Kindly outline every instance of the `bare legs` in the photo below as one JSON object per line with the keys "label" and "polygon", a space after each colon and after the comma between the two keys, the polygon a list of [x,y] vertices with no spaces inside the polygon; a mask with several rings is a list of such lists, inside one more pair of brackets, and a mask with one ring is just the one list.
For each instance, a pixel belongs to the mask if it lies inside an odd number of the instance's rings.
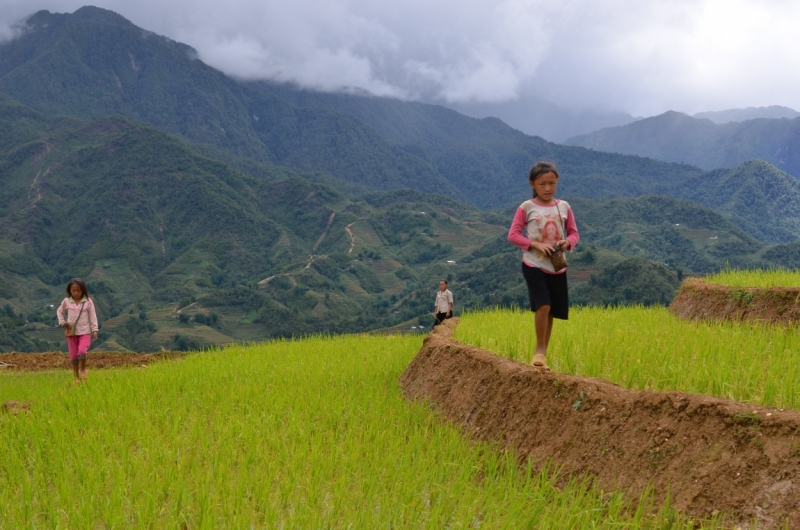
{"label": "bare legs", "polygon": [[532,364],[538,368],[548,369],[546,363],[546,356],[552,329],[553,322],[553,318],[550,313],[550,305],[544,305],[537,308],[535,312],[535,327],[537,342],[536,348]]}
{"label": "bare legs", "polygon": [[73,372],[75,379],[75,383],[81,383],[83,380],[88,378],[88,373],[86,367],[86,356],[84,355],[79,357],[78,361],[72,363]]}

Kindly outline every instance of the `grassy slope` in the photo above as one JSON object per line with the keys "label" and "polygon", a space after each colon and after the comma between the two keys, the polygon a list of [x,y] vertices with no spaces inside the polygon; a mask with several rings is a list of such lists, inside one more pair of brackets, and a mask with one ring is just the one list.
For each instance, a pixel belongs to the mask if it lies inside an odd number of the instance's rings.
{"label": "grassy slope", "polygon": [[520,465],[513,454],[499,452],[491,445],[466,440],[454,426],[444,424],[427,405],[406,402],[398,387],[399,375],[420,347],[420,338],[351,336],[227,348],[141,369],[93,371],[89,382],[80,387],[69,386],[64,373],[0,375],[0,399],[32,402],[31,414],[0,414],[0,443],[4,451],[0,471],[0,527],[181,527],[396,528],[634,528],[686,528],[687,522],[668,509],[652,514],[646,498],[640,505],[624,500],[619,493],[601,491],[578,479],[568,480],[552,475],[547,467],[539,475]]}

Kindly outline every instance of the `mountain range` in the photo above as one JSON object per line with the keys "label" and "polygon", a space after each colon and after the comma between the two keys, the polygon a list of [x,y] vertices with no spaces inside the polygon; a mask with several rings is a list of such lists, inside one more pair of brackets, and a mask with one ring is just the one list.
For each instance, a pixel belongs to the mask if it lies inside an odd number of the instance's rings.
{"label": "mountain range", "polygon": [[18,38],[0,45],[0,303],[0,350],[62,347],[50,306],[60,300],[64,283],[73,276],[87,277],[102,320],[101,347],[136,350],[174,348],[311,333],[399,329],[428,325],[432,290],[440,278],[450,279],[460,307],[526,304],[526,292],[519,273],[519,252],[504,240],[515,206],[529,197],[527,170],[534,160],[545,158],[558,162],[562,175],[559,191],[575,207],[584,243],[571,257],[571,286],[574,303],[667,303],[683,274],[715,270],[729,263],[738,267],[783,264],[795,254],[791,242],[800,237],[796,180],[767,162],[753,161],[736,168],[706,172],[698,167],[551,143],[515,130],[496,118],[474,119],[440,106],[362,95],[308,91],[289,84],[235,80],[204,64],[189,47],[143,30],[113,12],[87,6],[71,14],[35,13]]}
{"label": "mountain range", "polygon": [[597,151],[618,153],[649,157],[654,159],[689,164],[709,170],[726,167],[735,167],[754,159],[765,160],[783,171],[800,178],[800,118],[768,119],[764,118],[718,124],[708,119],[700,119],[676,112],[671,111],[657,116],[637,121],[623,126],[607,128],[568,139],[565,144],[586,147]]}
{"label": "mountain range", "polygon": [[775,105],[764,107],[749,107],[741,109],[729,109],[721,111],[707,111],[694,114],[693,117],[699,119],[708,119],[718,124],[723,124],[731,122],[740,122],[759,118],[778,119],[786,118],[791,119],[800,117],[800,112],[787,107]]}
{"label": "mountain range", "polygon": [[[75,274],[87,278],[103,324],[103,348],[195,347],[204,344],[310,333],[321,330],[342,332],[425,324],[431,286],[441,277],[449,278],[462,306],[525,303],[525,289],[518,274],[519,252],[504,239],[514,209],[491,213],[445,196],[410,190],[372,191],[351,199],[330,186],[283,173],[250,176],[198,152],[182,139],[124,117],[108,116],[89,121],[66,117],[49,117],[0,95],[0,174],[3,180],[0,220],[0,299],[31,322],[9,318],[26,332],[0,336],[0,348],[40,349],[57,345],[59,329],[52,327],[53,311],[44,309],[59,302],[62,285]],[[774,263],[761,256],[767,247],[721,215],[693,202],[667,197],[647,196],[636,198],[602,199],[570,198],[579,215],[584,250],[575,254],[572,267],[576,303],[661,303],[672,298],[677,274],[715,270],[726,264],[753,266]],[[645,285],[660,285],[658,289],[625,294],[618,270]],[[643,256],[659,264],[642,263]]]}
{"label": "mountain range", "polygon": [[503,207],[517,200],[532,159],[554,159],[571,178],[564,181],[563,192],[605,197],[659,192],[663,186],[700,173],[696,168],[576,149],[526,135],[493,118],[478,120],[439,106],[374,97],[304,91],[290,85],[239,82],[202,63],[191,48],[147,32],[110,11],[85,6],[70,15],[40,11],[29,18],[22,36],[0,47],[0,90],[23,104],[50,115],[64,114],[90,120],[109,114],[120,114],[185,138],[202,151],[245,169],[245,162],[285,167],[304,174],[322,173],[349,183],[373,189],[413,188],[421,191],[443,193],[485,208]]}

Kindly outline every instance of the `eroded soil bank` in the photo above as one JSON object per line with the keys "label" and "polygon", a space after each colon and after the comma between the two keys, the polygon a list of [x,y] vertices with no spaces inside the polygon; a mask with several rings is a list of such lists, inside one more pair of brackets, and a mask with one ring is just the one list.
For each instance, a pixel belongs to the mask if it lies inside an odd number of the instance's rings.
{"label": "eroded soil bank", "polygon": [[[71,366],[68,354],[60,352],[49,352],[45,353],[16,353],[0,354],[0,373],[14,371],[35,371],[56,370],[60,369],[71,370]],[[138,354],[111,352],[89,352],[87,359],[88,370],[146,365],[158,360],[167,359],[175,359],[181,357],[183,353],[167,352],[147,354]]]}
{"label": "eroded soil bank", "polygon": [[684,281],[678,293],[668,308],[675,314],[683,319],[700,320],[727,320],[738,321],[745,320],[785,324],[800,323],[800,288],[792,288],[778,287],[766,289],[758,288],[740,288],[706,283],[699,279],[692,278]]}
{"label": "eroded soil bank", "polygon": [[496,441],[539,464],[549,458],[569,472],[594,475],[607,490],[622,490],[636,498],[652,480],[658,502],[663,502],[669,489],[674,507],[693,516],[704,517],[723,511],[735,525],[758,521],[758,528],[778,528],[788,519],[790,528],[800,528],[800,413],[749,405],[701,395],[627,390],[606,381],[551,373],[541,374],[529,366],[451,340],[456,318],[439,327],[426,339],[420,351],[400,379],[407,399],[429,401],[437,411],[474,438]]}

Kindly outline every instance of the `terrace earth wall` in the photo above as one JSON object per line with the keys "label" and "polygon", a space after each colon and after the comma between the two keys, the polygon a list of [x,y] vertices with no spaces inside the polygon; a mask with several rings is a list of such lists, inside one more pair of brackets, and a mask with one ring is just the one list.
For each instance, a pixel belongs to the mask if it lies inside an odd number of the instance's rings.
{"label": "terrace earth wall", "polygon": [[747,320],[783,324],[794,324],[800,321],[800,288],[792,288],[776,287],[767,289],[761,288],[741,288],[705,283],[702,279],[691,278],[684,281],[677,295],[668,308],[678,317],[691,320],[720,320],[743,321]]}
{"label": "terrace earth wall", "polygon": [[706,396],[671,392],[631,391],[602,380],[538,372],[530,366],[455,342],[450,336],[458,320],[453,319],[438,327],[425,341],[422,348],[400,379],[407,399],[428,401],[441,415],[461,427],[470,437],[497,442],[504,448],[513,448],[522,460],[530,458],[538,466],[550,459],[569,473],[590,474],[607,490],[621,490],[636,498],[652,483],[658,503],[663,502],[669,492],[673,506],[690,515],[704,517],[723,512],[732,524],[745,524],[757,520],[759,528],[780,528],[788,519],[790,528],[800,528],[800,412],[766,408]]}

